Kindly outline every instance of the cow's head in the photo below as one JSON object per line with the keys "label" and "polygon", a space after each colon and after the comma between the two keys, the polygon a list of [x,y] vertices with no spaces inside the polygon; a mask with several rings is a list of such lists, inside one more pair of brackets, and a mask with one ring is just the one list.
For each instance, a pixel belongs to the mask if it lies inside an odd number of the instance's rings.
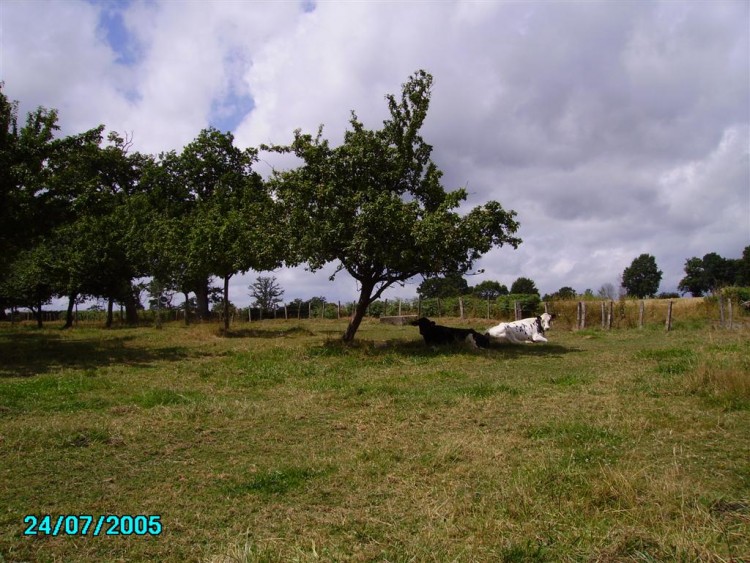
{"label": "cow's head", "polygon": [[537,317],[537,322],[542,332],[551,329],[551,322],[556,316],[552,314],[545,313]]}
{"label": "cow's head", "polygon": [[430,327],[435,326],[435,322],[425,317],[422,317],[409,323],[414,326],[418,326],[420,328],[420,332],[422,335],[426,329],[427,331]]}

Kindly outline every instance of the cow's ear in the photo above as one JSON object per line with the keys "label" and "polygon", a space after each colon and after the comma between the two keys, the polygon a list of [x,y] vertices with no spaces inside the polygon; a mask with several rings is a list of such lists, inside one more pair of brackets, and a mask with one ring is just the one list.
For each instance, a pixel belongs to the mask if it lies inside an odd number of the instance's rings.
{"label": "cow's ear", "polygon": [[556,318],[558,316],[555,314],[551,314],[550,317],[551,320]]}

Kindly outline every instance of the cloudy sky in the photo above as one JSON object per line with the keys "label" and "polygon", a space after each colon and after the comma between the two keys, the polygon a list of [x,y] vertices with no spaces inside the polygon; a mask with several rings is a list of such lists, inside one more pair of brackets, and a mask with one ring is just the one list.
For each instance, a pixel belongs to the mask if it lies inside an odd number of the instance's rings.
{"label": "cloudy sky", "polygon": [[[435,76],[432,103],[422,136],[434,146],[433,159],[443,171],[445,188],[469,187],[469,206],[495,199],[519,214],[521,247],[493,249],[477,266],[485,270],[468,281],[472,285],[489,278],[510,285],[518,276],[532,277],[543,294],[570,285],[579,292],[617,282],[621,273],[640,253],[652,253],[664,274],[660,290],[675,291],[687,258],[713,252],[736,259],[750,242],[750,2],[743,0],[560,2],[442,1],[343,2],[153,1],[1,0],[0,5],[0,75],[8,97],[19,101],[22,114],[40,105],[59,109],[62,134],[74,134],[103,123],[110,130],[133,133],[135,149],[152,153],[181,148],[209,125],[233,132],[240,147],[289,142],[296,127],[313,133],[321,123],[330,142],[340,143],[352,108],[368,127],[379,128],[387,115],[385,94],[398,92],[411,73],[423,67]],[[357,296],[354,281],[343,275],[329,283],[331,269],[313,276],[302,268],[275,271],[289,299],[318,296],[349,301]],[[247,285],[259,274],[252,272],[232,280],[232,301],[247,305]],[[391,298],[416,296],[417,280],[385,294]],[[264,154],[257,170],[267,176],[274,161]]]}

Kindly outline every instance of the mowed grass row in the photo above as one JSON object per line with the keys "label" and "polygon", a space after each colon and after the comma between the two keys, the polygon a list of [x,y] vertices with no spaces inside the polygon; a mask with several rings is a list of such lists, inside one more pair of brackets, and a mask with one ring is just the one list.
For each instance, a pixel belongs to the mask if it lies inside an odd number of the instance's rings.
{"label": "mowed grass row", "polygon": [[[241,561],[383,560],[394,561],[741,560],[750,558],[750,334],[745,330],[686,330],[551,331],[549,345],[497,346],[485,352],[456,347],[435,350],[425,347],[414,327],[393,327],[366,320],[352,348],[337,342],[346,324],[336,321],[268,321],[240,327],[223,338],[215,325],[105,330],[83,327],[66,332],[19,327],[0,330],[0,561],[144,560]],[[25,514],[159,514],[164,533],[150,537],[23,537]],[[442,320],[443,324],[483,327],[483,321]]]}

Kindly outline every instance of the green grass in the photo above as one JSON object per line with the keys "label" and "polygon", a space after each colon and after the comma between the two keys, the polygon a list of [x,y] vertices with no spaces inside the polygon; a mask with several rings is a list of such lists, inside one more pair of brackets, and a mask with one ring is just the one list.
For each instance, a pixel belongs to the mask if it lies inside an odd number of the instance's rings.
{"label": "green grass", "polygon": [[[353,347],[338,342],[343,321],[271,321],[238,325],[226,339],[212,326],[100,330],[86,325],[71,331],[0,326],[0,561],[105,561],[128,560],[195,561],[579,561],[748,560],[750,545],[750,332],[702,327],[675,330],[551,331],[547,345],[510,346],[474,351],[458,346],[434,350],[423,345],[415,328],[387,326],[366,320]],[[159,537],[22,537],[25,514],[160,514],[165,529]],[[443,323],[484,328],[484,324],[447,319]]]}

